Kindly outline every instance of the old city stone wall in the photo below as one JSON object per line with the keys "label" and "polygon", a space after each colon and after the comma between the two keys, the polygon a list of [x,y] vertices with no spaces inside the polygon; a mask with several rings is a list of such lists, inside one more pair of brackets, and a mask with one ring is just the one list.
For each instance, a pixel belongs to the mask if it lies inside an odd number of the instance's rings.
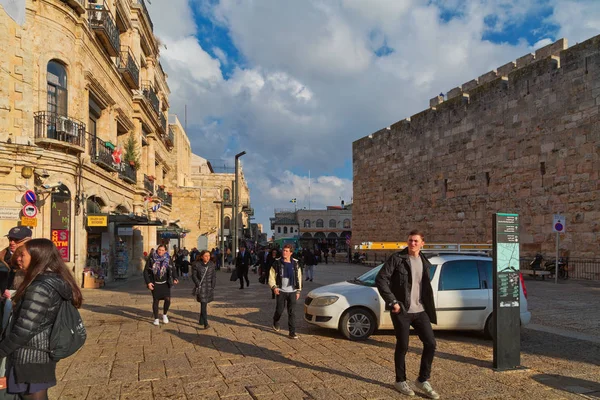
{"label": "old city stone wall", "polygon": [[521,253],[527,255],[540,251],[550,255],[554,250],[556,236],[552,232],[553,214],[560,212],[566,217],[566,233],[561,236],[561,252],[571,256],[600,257],[600,119],[600,35],[567,49],[565,41],[561,40],[518,59],[448,92],[446,101],[440,97],[432,99],[429,109],[356,141],[353,146],[354,189],[353,245],[365,241],[403,241],[409,229],[424,229],[428,242],[486,242],[492,240],[492,214],[496,212],[513,212],[521,215]]}

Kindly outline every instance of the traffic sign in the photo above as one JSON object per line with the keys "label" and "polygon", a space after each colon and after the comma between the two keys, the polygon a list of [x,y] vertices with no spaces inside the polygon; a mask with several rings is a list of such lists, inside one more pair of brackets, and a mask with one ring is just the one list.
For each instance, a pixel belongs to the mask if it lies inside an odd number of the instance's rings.
{"label": "traffic sign", "polygon": [[22,226],[37,227],[37,218],[32,218],[24,216],[22,216],[21,219],[21,224]]}
{"label": "traffic sign", "polygon": [[565,232],[566,225],[565,224],[565,218],[564,216],[559,214],[555,214],[553,218],[553,232],[561,233]]}
{"label": "traffic sign", "polygon": [[24,195],[24,198],[26,202],[31,204],[35,204],[37,200],[37,197],[34,191],[30,190],[27,190]]}
{"label": "traffic sign", "polygon": [[25,205],[22,210],[23,216],[31,218],[33,218],[37,215],[38,211],[37,207],[34,205],[29,203]]}

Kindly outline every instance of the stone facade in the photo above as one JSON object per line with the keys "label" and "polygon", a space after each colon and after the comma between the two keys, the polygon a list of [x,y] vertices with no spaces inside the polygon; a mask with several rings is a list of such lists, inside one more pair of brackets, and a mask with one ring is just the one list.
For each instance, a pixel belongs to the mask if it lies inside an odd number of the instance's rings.
{"label": "stone facade", "polygon": [[600,35],[570,48],[561,40],[488,73],[449,92],[445,101],[440,97],[432,99],[429,109],[353,142],[354,193],[353,244],[369,241],[404,241],[409,230],[416,228],[424,230],[429,242],[487,242],[492,240],[492,214],[496,212],[514,212],[521,216],[521,254],[528,255],[538,252],[553,254],[556,236],[552,231],[553,214],[560,213],[566,217],[566,233],[561,235],[561,253],[577,257],[600,257]]}
{"label": "stone facade", "polygon": [[[152,31],[152,23],[142,0],[111,0],[82,7],[89,2],[50,0],[27,0],[25,25],[19,26],[0,9],[0,160],[0,209],[0,233],[19,223],[20,215],[13,210],[22,208],[24,191],[28,188],[37,192],[39,213],[35,218],[34,237],[50,237],[66,233],[64,256],[79,281],[85,265],[99,263],[101,250],[107,254],[109,278],[118,260],[117,247],[127,250],[125,277],[139,272],[143,265],[143,252],[157,245],[156,227],[144,224],[168,222],[171,211],[169,191],[178,183],[173,164],[173,135],[168,123],[169,89],[159,61],[158,43]],[[118,154],[130,137],[135,139],[138,165],[136,170]],[[102,213],[108,216],[108,225],[104,227],[87,226],[90,213]],[[32,177],[22,171],[34,168]]]}

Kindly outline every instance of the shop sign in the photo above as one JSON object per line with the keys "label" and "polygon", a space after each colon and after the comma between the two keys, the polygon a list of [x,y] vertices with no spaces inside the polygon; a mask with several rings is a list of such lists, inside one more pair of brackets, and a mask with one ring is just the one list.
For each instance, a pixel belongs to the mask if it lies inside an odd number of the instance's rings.
{"label": "shop sign", "polygon": [[19,218],[21,209],[20,208],[8,207],[0,207],[0,220],[18,220]]}
{"label": "shop sign", "polygon": [[65,261],[69,260],[69,230],[59,230],[55,229],[51,231],[51,239],[61,255],[62,259]]}
{"label": "shop sign", "polygon": [[23,216],[21,218],[21,224],[22,226],[37,227],[37,218],[34,218]]}
{"label": "shop sign", "polygon": [[118,236],[133,236],[133,227],[119,227],[118,230]]}
{"label": "shop sign", "polygon": [[106,216],[88,216],[87,219],[87,226],[90,227],[106,227],[108,224],[108,216],[104,215]]}

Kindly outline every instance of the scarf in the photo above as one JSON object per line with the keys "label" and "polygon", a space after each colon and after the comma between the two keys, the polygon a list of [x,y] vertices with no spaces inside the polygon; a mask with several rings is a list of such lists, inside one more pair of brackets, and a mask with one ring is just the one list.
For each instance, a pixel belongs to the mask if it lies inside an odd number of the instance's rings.
{"label": "scarf", "polygon": [[290,286],[295,287],[295,281],[294,264],[292,259],[291,258],[289,263],[284,262],[282,258],[282,263],[284,267],[283,276],[284,278],[288,278]]}
{"label": "scarf", "polygon": [[161,257],[155,252],[152,257],[152,264],[153,262],[152,269],[154,275],[161,279],[166,275],[167,269],[169,266],[169,254],[165,252],[165,254]]}

